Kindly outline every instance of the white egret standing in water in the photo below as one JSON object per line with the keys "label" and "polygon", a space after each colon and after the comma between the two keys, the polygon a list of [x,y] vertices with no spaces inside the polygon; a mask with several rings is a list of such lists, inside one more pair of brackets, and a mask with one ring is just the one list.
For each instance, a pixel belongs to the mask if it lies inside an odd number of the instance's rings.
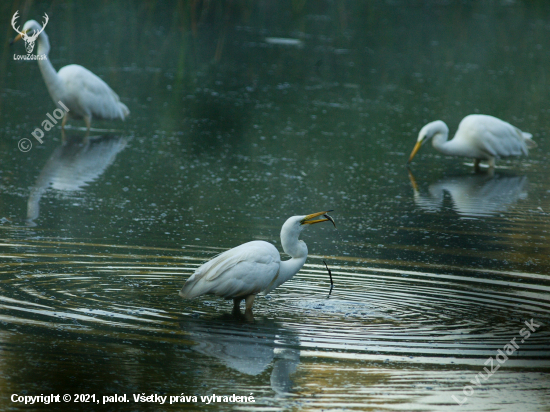
{"label": "white egret standing in water", "polygon": [[449,129],[443,121],[439,120],[427,124],[420,130],[416,144],[409,158],[408,163],[412,160],[423,144],[430,139],[434,148],[447,155],[469,157],[474,158],[474,167],[478,172],[480,161],[484,160],[488,161],[489,167],[493,170],[496,158],[524,155],[528,155],[528,149],[536,147],[536,143],[531,140],[532,135],[524,132],[508,123],[492,116],[475,114],[466,116],[460,123],[457,131],[452,140],[448,141]]}
{"label": "white egret standing in water", "polygon": [[[75,64],[67,65],[56,72],[49,59],[50,43],[47,35],[40,24],[34,20],[29,20],[24,24],[22,32],[16,29],[19,33],[13,41],[15,42],[25,37],[28,32],[40,33],[37,38],[38,46],[37,55],[46,55],[46,59],[38,59],[38,64],[50,95],[56,104],[60,101],[69,109],[62,121],[62,129],[69,118],[84,119],[89,133],[92,118],[105,119],[103,120],[119,119],[123,120],[130,112],[126,105],[120,102],[118,95],[101,79],[85,68]],[[15,29],[16,12],[12,22]]]}
{"label": "white egret standing in water", "polygon": [[[330,216],[326,215],[328,211],[302,216],[294,216],[289,218],[282,227],[280,236],[282,248],[292,258],[282,262],[276,246],[264,241],[252,241],[229,250],[221,254],[199,267],[186,282],[179,293],[182,298],[191,299],[204,294],[212,294],[234,300],[233,313],[240,313],[239,305],[243,299],[246,303],[245,315],[252,319],[252,306],[256,295],[261,292],[265,295],[292,278],[303,266],[307,258],[308,250],[305,243],[298,238],[305,225],[329,221],[334,222]],[[323,219],[311,220],[321,215],[325,215]]]}

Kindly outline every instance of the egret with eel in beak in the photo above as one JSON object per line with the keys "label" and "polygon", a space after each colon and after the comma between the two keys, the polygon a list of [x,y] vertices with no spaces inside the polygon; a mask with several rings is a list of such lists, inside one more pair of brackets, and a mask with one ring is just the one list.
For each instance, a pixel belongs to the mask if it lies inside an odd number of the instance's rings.
{"label": "egret with eel in beak", "polygon": [[[255,297],[258,293],[267,294],[297,274],[304,264],[308,254],[306,243],[299,239],[299,235],[306,226],[323,222],[330,221],[334,224],[333,220],[327,213],[332,211],[324,211],[302,216],[289,217],[282,227],[280,235],[282,248],[292,259],[282,261],[276,246],[264,241],[253,241],[246,243],[222,253],[201,266],[191,275],[178,294],[185,299],[191,299],[206,294],[211,294],[234,300],[233,314],[240,315],[240,304],[243,299],[246,303],[245,317],[253,320],[252,307]],[[315,219],[322,215],[322,219]]]}

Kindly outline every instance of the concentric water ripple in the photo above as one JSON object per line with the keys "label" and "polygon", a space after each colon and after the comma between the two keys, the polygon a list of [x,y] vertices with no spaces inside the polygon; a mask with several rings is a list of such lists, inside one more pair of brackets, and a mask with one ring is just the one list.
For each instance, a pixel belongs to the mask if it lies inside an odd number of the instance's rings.
{"label": "concentric water ripple", "polygon": [[[300,273],[269,296],[256,299],[254,323],[231,316],[232,303],[209,295],[186,302],[176,295],[185,280],[201,263],[222,250],[186,244],[180,249],[139,247],[45,239],[23,240],[9,238],[1,240],[4,250],[0,272],[0,362],[19,380],[36,382],[28,390],[32,393],[63,393],[65,387],[86,382],[79,390],[84,393],[138,392],[150,387],[167,394],[254,393],[255,408],[312,410],[345,408],[364,410],[366,405],[376,405],[379,410],[499,410],[514,410],[519,399],[528,410],[542,408],[550,392],[547,371],[550,364],[550,281],[545,275],[439,266],[417,270],[406,269],[404,262],[368,261],[352,257],[326,257],[311,255]],[[490,379],[484,371],[489,358],[495,364],[497,355],[513,338],[519,347]],[[330,282],[323,260],[329,264],[336,287],[327,299]],[[519,334],[532,321],[537,328],[526,339]],[[460,407],[454,397],[462,401],[470,385],[475,393]],[[7,381],[6,391],[15,391],[17,387]],[[58,378],[52,381],[51,368],[58,370]],[[97,379],[89,381],[90,367]],[[221,385],[219,375],[226,377]],[[0,401],[2,408],[10,404]]]}
{"label": "concentric water ripple", "polygon": [[[521,340],[520,332],[530,320],[541,326],[523,341],[506,366],[550,367],[549,331],[547,327],[550,317],[550,280],[541,275],[509,272],[466,270],[461,274],[449,274],[369,267],[352,258],[338,258],[330,264],[336,287],[328,300],[329,280],[320,256],[311,256],[300,274],[267,297],[258,299],[255,312],[259,320],[276,319],[263,333],[275,342],[275,335],[284,337],[276,345],[301,351],[301,356],[321,356],[338,359],[356,359],[378,361],[400,361],[409,363],[478,365],[514,338]],[[183,250],[130,247],[78,243],[79,254],[71,253],[77,244],[66,242],[4,240],[3,244],[12,250],[3,256],[1,272],[0,322],[34,328],[47,328],[92,336],[96,333],[153,340],[176,332],[191,341],[205,341],[203,326],[208,324],[212,342],[227,334],[226,321],[219,323],[219,317],[230,312],[231,304],[215,297],[205,297],[189,301],[179,299],[177,292],[185,280],[201,262],[219,251],[190,245]],[[231,334],[242,327],[239,322]]]}

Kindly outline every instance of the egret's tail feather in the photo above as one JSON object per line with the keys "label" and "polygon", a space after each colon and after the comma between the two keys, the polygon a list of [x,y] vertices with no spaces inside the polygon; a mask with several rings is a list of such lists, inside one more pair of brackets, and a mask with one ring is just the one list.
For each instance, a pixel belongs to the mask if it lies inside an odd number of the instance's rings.
{"label": "egret's tail feather", "polygon": [[119,106],[121,110],[122,115],[121,116],[122,120],[126,119],[124,118],[128,116],[129,116],[130,112],[128,108],[124,103],[120,102],[119,101]]}
{"label": "egret's tail feather", "polygon": [[532,140],[532,134],[524,132],[522,132],[523,138],[524,136],[524,141],[528,149],[536,148],[538,146],[536,142]]}

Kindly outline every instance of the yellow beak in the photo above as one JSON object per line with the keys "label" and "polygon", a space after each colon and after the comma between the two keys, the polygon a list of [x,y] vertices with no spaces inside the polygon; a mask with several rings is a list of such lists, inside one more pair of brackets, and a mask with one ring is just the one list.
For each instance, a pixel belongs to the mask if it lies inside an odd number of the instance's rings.
{"label": "yellow beak", "polygon": [[417,141],[417,142],[410,155],[408,162],[411,162],[414,157],[419,150],[422,145],[422,141]]}
{"label": "yellow beak", "polygon": [[24,30],[23,32],[17,35],[14,39],[10,41],[10,45],[11,45],[18,41],[22,39],[23,34],[26,34],[28,30]]}
{"label": "yellow beak", "polygon": [[310,220],[319,216],[324,215],[330,212],[332,212],[332,210],[328,210],[330,211],[324,211],[311,214],[307,215],[301,222],[301,224],[314,224],[326,221],[330,221],[334,223],[334,222],[327,214],[324,219]]}

